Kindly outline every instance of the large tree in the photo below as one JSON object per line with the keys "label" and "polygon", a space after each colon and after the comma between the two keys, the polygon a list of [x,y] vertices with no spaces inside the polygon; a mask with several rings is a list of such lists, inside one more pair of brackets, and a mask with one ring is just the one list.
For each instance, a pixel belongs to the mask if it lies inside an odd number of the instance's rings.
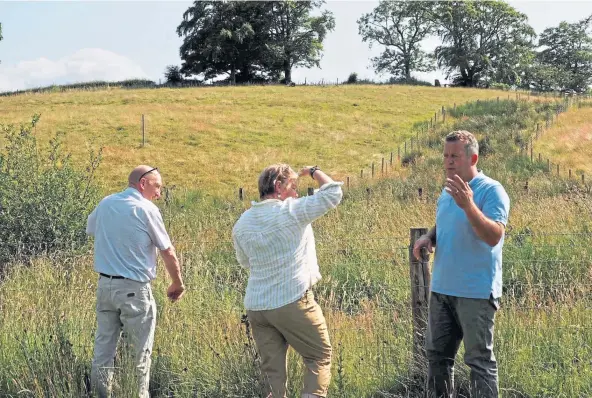
{"label": "large tree", "polygon": [[256,78],[278,78],[283,71],[286,82],[291,82],[291,72],[293,67],[301,66],[310,67],[319,65],[323,47],[322,43],[327,33],[334,28],[334,18],[330,12],[324,11],[318,16],[310,16],[311,12],[320,7],[324,3],[318,0],[310,1],[288,1],[265,2],[237,1],[197,1],[184,13],[182,22],[177,29],[177,33],[184,38],[180,51],[183,62],[181,70],[185,76],[202,75],[206,79],[214,78],[224,74],[233,82],[251,81]]}
{"label": "large tree", "polygon": [[315,66],[319,67],[323,48],[323,42],[327,33],[333,30],[335,26],[335,21],[331,11],[323,10],[319,16],[310,16],[311,12],[325,4],[323,0],[299,1],[287,0],[281,1],[264,2],[267,6],[267,12],[269,24],[268,36],[265,44],[267,51],[266,64],[270,69],[283,72],[286,83],[291,82],[292,68],[300,66],[309,68]]}
{"label": "large tree", "polygon": [[412,71],[426,72],[434,69],[433,60],[428,54],[421,49],[421,43],[433,30],[434,24],[430,17],[430,10],[423,2],[407,1],[395,1],[381,0],[378,6],[370,13],[362,15],[357,21],[362,41],[370,43],[370,48],[375,43],[384,46],[384,50],[380,56],[372,58],[373,67],[377,73],[387,72],[398,78],[410,79]]}
{"label": "large tree", "polygon": [[252,80],[257,71],[257,66],[261,57],[261,48],[260,39],[256,34],[262,30],[261,6],[254,2],[234,1],[225,2],[217,1],[196,1],[183,15],[183,20],[177,29],[178,35],[185,37],[179,53],[183,61],[181,71],[185,76],[202,75],[205,80],[225,75],[233,83]]}
{"label": "large tree", "polygon": [[587,18],[575,23],[560,22],[559,26],[545,29],[540,36],[539,43],[542,49],[537,56],[537,60],[545,71],[554,71],[556,89],[572,89],[578,91],[585,91],[592,82],[592,15]]}
{"label": "large tree", "polygon": [[534,31],[527,22],[527,16],[519,12],[505,2],[494,0],[482,1],[468,0],[432,3],[433,17],[442,45],[436,48],[435,54],[439,67],[444,68],[456,84],[466,86],[475,86],[483,84],[484,78],[510,84],[519,84],[523,65],[531,59],[533,48]]}

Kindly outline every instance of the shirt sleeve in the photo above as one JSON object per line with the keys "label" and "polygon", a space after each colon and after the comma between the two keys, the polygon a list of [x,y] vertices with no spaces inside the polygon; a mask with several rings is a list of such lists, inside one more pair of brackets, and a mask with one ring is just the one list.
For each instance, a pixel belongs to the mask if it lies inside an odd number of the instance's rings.
{"label": "shirt sleeve", "polygon": [[160,211],[156,207],[155,209],[146,211],[147,219],[147,230],[150,237],[153,243],[160,251],[168,249],[172,245],[168,234],[166,230]]}
{"label": "shirt sleeve", "polygon": [[341,201],[343,194],[341,186],[343,182],[333,182],[322,185],[316,194],[292,200],[291,199],[289,205],[289,213],[297,222],[300,226],[305,226],[311,223],[316,219],[327,213],[330,210],[336,207]]}
{"label": "shirt sleeve", "polygon": [[502,223],[504,226],[507,225],[510,207],[510,199],[502,185],[498,184],[490,188],[490,189],[486,196],[484,205],[482,211],[485,216],[493,221]]}
{"label": "shirt sleeve", "polygon": [[250,265],[248,257],[242,248],[236,235],[233,232],[233,244],[235,251],[237,260],[240,265],[245,268],[250,268]]}
{"label": "shirt sleeve", "polygon": [[98,206],[90,213],[90,214],[87,219],[86,232],[87,235],[91,236],[95,236],[96,224],[96,217]]}

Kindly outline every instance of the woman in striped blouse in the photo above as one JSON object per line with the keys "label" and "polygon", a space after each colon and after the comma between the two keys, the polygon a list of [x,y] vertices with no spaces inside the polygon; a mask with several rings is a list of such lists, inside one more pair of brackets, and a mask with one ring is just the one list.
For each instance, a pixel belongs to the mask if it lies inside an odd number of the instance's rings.
{"label": "woman in striped blouse", "polygon": [[[239,263],[250,270],[244,303],[261,360],[262,371],[270,390],[269,397],[278,398],[286,397],[287,373],[287,350],[290,345],[303,357],[306,369],[302,398],[325,397],[330,382],[331,348],[326,322],[321,309],[315,300],[311,288],[321,277],[318,266],[314,238],[311,223],[338,205],[342,197],[341,182],[336,182],[317,167],[305,167],[298,174],[286,164],[277,164],[268,167],[261,173],[258,184],[261,201],[252,203],[252,207],[243,213],[233,228],[233,241]],[[297,189],[298,176],[309,176],[319,184],[320,188],[315,195],[298,198]]]}

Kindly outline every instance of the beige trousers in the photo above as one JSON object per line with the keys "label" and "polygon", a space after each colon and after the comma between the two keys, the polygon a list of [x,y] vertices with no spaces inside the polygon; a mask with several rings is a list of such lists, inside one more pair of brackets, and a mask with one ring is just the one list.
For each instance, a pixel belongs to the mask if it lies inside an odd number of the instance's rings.
{"label": "beige trousers", "polygon": [[295,302],[273,310],[257,311],[247,311],[253,334],[261,359],[262,372],[270,389],[270,395],[274,398],[285,398],[287,385],[287,350],[290,345],[302,356],[307,369],[304,378],[304,386],[302,392],[304,397],[326,397],[331,377],[330,369],[332,349],[324,316],[320,307],[315,300],[312,291],[308,291],[302,298]]}
{"label": "beige trousers", "polygon": [[149,398],[148,388],[150,376],[151,354],[153,345],[156,319],[156,306],[152,293],[150,283],[137,282],[127,279],[112,279],[101,276],[98,283],[96,309],[97,325],[91,374],[91,382],[94,392],[101,398],[110,397],[116,350],[121,333],[123,332],[132,351],[138,385],[138,398]]}

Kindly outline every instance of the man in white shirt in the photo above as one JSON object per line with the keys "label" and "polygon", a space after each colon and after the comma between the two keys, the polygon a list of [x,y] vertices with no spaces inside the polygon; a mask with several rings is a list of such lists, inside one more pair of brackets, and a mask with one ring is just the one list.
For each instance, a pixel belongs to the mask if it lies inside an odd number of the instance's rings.
{"label": "man in white shirt", "polygon": [[156,307],[150,283],[156,276],[157,249],[159,250],[172,281],[167,291],[168,297],[173,301],[179,300],[185,290],[176,253],[165,228],[159,208],[151,202],[160,197],[162,179],[157,168],[142,165],[135,168],[129,175],[129,186],[124,191],[105,197],[88,217],[86,233],[95,237],[94,252],[94,270],[100,274],[97,290],[97,326],[91,375],[91,383],[98,396],[102,398],[110,395],[114,361],[118,341],[122,330],[129,341],[137,371],[139,398],[148,397],[151,357],[156,321]]}

